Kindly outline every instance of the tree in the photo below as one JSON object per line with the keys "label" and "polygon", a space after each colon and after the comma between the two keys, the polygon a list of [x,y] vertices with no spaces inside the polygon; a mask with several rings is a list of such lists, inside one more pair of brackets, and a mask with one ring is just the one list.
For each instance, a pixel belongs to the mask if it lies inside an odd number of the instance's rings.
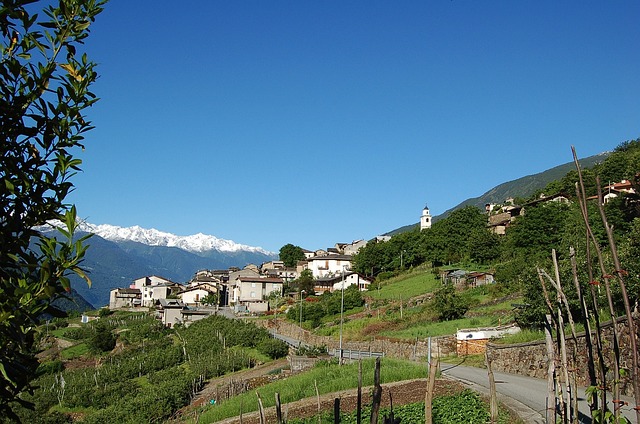
{"label": "tree", "polygon": [[87,340],[87,344],[91,352],[99,354],[100,353],[110,351],[115,347],[117,338],[110,327],[101,320],[98,320],[95,324],[93,328],[94,331],[90,338]]}
{"label": "tree", "polygon": [[208,294],[201,299],[201,303],[204,305],[210,305],[208,306],[217,305],[218,303],[218,297],[219,297],[218,293],[209,292]]}
{"label": "tree", "polygon": [[469,301],[457,293],[453,284],[447,284],[435,292],[434,301],[434,307],[438,315],[441,320],[448,320],[457,319],[463,317],[469,308]]}
{"label": "tree", "polygon": [[266,338],[260,341],[256,347],[259,352],[270,357],[272,359],[276,359],[284,357],[288,354],[289,350],[288,345],[284,342],[280,340],[272,338]]}
{"label": "tree", "polygon": [[[85,251],[84,238],[75,241],[72,236],[77,225],[75,208],[65,204],[65,198],[73,187],[70,179],[79,169],[81,161],[73,156],[73,151],[82,146],[84,134],[93,127],[82,113],[98,99],[88,90],[96,79],[95,64],[78,52],[89,32],[89,25],[101,11],[104,2],[100,0],[65,0],[45,7],[43,20],[31,13],[30,0],[3,2],[0,11],[1,52],[0,73],[0,129],[2,133],[0,168],[0,206],[2,210],[0,226],[0,416],[15,416],[12,411],[12,402],[26,403],[19,398],[19,394],[28,388],[38,364],[33,348],[38,316],[49,309],[49,302],[55,296],[70,290],[69,273],[74,273],[89,281],[80,267]],[[60,220],[65,224],[58,229],[58,237],[44,235],[37,228],[53,220]]]}
{"label": "tree", "polygon": [[280,248],[279,255],[280,260],[284,262],[285,267],[295,267],[298,261],[301,261],[305,259],[304,250],[303,252],[302,248],[289,243]]}
{"label": "tree", "polygon": [[313,277],[312,270],[306,269],[302,271],[297,279],[291,282],[297,287],[297,291],[304,291],[308,295],[314,294],[314,289],[315,281]]}

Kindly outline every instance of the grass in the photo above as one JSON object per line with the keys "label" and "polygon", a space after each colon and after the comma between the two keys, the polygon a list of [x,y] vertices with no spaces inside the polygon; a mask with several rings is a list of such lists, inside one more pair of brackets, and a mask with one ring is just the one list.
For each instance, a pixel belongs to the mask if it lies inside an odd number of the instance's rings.
{"label": "grass", "polygon": [[68,360],[80,357],[89,354],[89,347],[84,343],[80,343],[65,349],[60,352],[62,359]]}
{"label": "grass", "polygon": [[[320,394],[336,392],[357,387],[358,373],[358,364],[353,364],[341,366],[334,363],[317,366],[309,371],[281,380],[266,385],[257,390],[260,394],[265,408],[275,405],[275,392],[279,393],[283,404],[315,396],[315,383],[317,383]],[[216,422],[226,418],[240,415],[242,405],[242,413],[259,410],[256,393],[251,391],[214,406],[207,405],[199,418],[199,422],[204,424]],[[381,384],[417,378],[426,378],[426,368],[424,364],[387,358],[383,358],[381,362]],[[375,360],[367,360],[362,362],[363,376],[363,386],[373,385],[373,375]]]}
{"label": "grass", "polygon": [[504,344],[509,344],[524,343],[533,341],[544,340],[545,336],[543,331],[539,330],[524,329],[519,332],[514,334],[507,335],[501,338],[494,341],[495,343]]}
{"label": "grass", "polygon": [[495,316],[480,316],[471,318],[463,318],[455,320],[436,322],[429,322],[419,323],[403,329],[384,331],[380,334],[391,338],[406,339],[410,339],[432,337],[446,335],[454,335],[459,329],[468,328],[494,326],[499,324],[499,319]]}
{"label": "grass", "polygon": [[432,292],[441,284],[430,271],[421,270],[408,274],[401,275],[382,282],[379,289],[373,286],[365,295],[375,300],[393,300],[406,299]]}

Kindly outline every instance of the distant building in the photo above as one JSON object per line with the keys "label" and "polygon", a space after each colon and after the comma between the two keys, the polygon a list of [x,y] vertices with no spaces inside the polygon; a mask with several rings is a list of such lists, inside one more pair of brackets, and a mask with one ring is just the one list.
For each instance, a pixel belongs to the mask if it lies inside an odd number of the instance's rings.
{"label": "distant building", "polygon": [[142,277],[135,280],[134,281],[130,288],[140,290],[141,296],[141,306],[146,307],[153,307],[155,302],[160,299],[166,298],[173,292],[177,291],[182,288],[182,286],[167,279],[159,276],[152,275],[150,276]]}
{"label": "distant building", "polygon": [[430,229],[432,224],[432,218],[429,209],[427,205],[426,204],[422,211],[422,214],[420,218],[420,227],[421,231],[426,229]]}
{"label": "distant building", "polygon": [[315,257],[308,259],[307,264],[309,270],[311,270],[312,274],[315,279],[326,277],[341,275],[344,272],[351,270],[351,263],[352,257],[349,255],[326,254],[324,255]]}

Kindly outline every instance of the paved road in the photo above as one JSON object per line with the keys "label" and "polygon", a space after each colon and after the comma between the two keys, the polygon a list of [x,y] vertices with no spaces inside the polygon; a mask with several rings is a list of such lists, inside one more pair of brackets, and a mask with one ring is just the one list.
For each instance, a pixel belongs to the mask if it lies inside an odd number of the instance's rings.
{"label": "paved road", "polygon": [[[508,405],[513,409],[524,419],[527,424],[545,424],[545,411],[547,407],[547,381],[543,380],[511,374],[494,372],[496,387],[500,401]],[[461,364],[441,364],[442,375],[460,380],[470,385],[476,390],[487,393],[489,384],[486,370],[478,368],[465,366]],[[584,389],[578,389],[580,424],[591,424],[591,419]],[[272,331],[273,335],[293,346],[299,346],[300,341],[294,338],[283,336]],[[623,409],[623,415],[633,423],[637,422],[635,412],[626,405]],[[234,317],[233,312],[228,308],[220,308],[219,313],[227,316]],[[630,397],[621,397],[630,405],[634,405],[635,401]],[[607,399],[613,399],[610,394]],[[610,409],[614,408],[610,404]]]}
{"label": "paved road", "polygon": [[[545,412],[547,405],[547,381],[543,380],[511,374],[494,372],[497,393],[503,396],[500,400],[518,410],[521,417],[528,423],[545,424]],[[489,382],[486,370],[467,366],[451,364],[441,364],[442,374],[472,384],[476,389],[480,388],[488,393]],[[580,423],[591,423],[590,413],[585,394],[584,389],[578,389]],[[624,416],[635,422],[635,413],[628,406],[623,409]],[[635,404],[632,399],[623,397],[631,405]],[[511,405],[506,397],[517,401]],[[524,404],[525,408],[518,408]]]}

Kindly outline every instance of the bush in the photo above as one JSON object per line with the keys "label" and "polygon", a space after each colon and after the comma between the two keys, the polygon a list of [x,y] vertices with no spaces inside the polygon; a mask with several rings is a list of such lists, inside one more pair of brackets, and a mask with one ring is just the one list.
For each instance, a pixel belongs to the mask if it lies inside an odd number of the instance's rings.
{"label": "bush", "polygon": [[116,341],[116,336],[108,326],[102,322],[98,321],[94,326],[94,332],[92,336],[88,339],[87,344],[91,352],[96,353],[100,353],[110,351],[115,347]]}
{"label": "bush", "polygon": [[81,327],[77,327],[68,329],[64,332],[63,337],[68,339],[75,340],[80,340],[87,339],[91,337],[93,333],[91,327],[85,326]]}
{"label": "bush", "polygon": [[469,308],[469,302],[463,297],[456,293],[455,287],[451,284],[447,284],[435,292],[434,307],[438,315],[441,320],[449,320],[461,318],[465,315]]}
{"label": "bush", "polygon": [[284,357],[288,354],[289,349],[288,345],[284,342],[280,340],[272,338],[268,338],[261,341],[257,346],[257,350],[261,353],[266,355],[273,359],[276,359]]}

